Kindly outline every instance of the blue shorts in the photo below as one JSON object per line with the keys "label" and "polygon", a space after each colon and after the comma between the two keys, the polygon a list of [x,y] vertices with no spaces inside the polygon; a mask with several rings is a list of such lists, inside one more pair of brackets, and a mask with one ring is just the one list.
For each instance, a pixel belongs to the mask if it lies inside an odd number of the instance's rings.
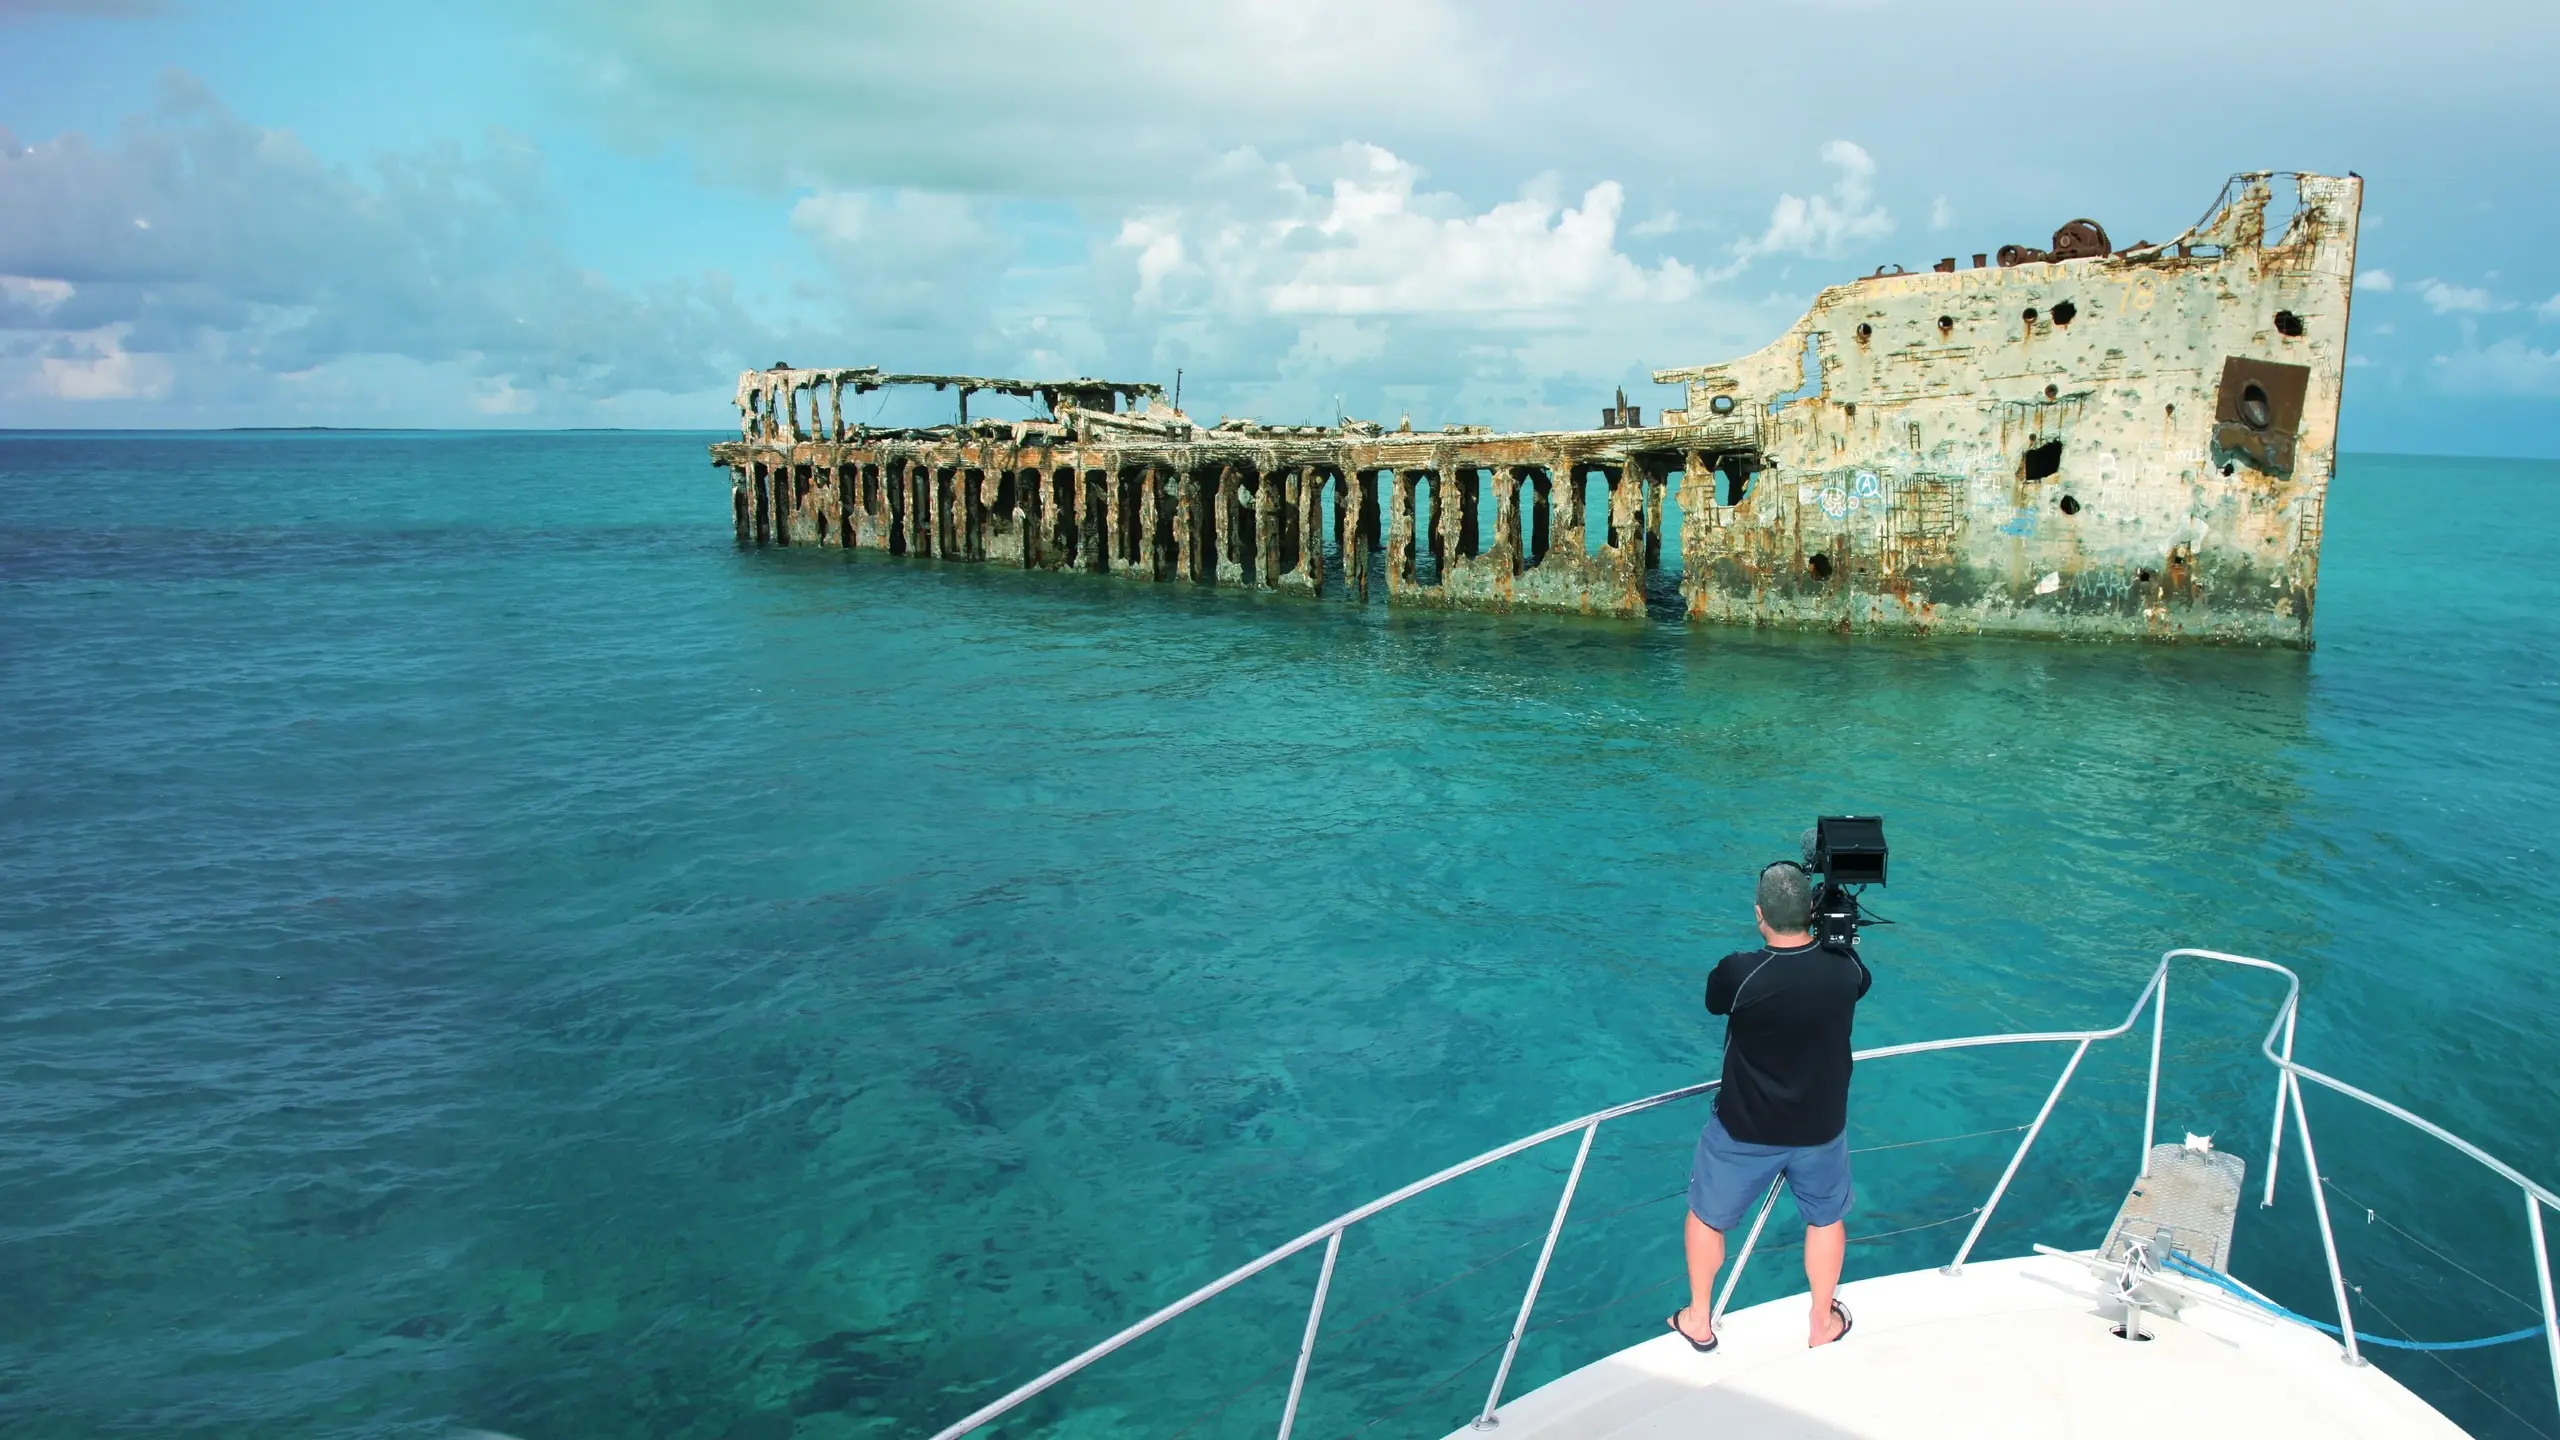
{"label": "blue shorts", "polygon": [[1697,1143],[1687,1197],[1690,1212],[1703,1224],[1722,1233],[1733,1230],[1763,1197],[1773,1180],[1783,1175],[1805,1226],[1820,1227],[1842,1220],[1852,1206],[1853,1191],[1846,1131],[1827,1144],[1805,1147],[1759,1145],[1736,1141],[1712,1114]]}

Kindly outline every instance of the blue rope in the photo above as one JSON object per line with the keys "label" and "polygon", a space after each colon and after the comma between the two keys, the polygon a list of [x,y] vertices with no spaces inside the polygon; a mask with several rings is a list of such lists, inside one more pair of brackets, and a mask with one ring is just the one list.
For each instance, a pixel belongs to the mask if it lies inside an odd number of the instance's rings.
{"label": "blue rope", "polygon": [[[2172,1270],[2213,1284],[2240,1299],[2280,1317],[2303,1324],[2335,1336],[2341,1333],[2339,1326],[2297,1313],[2249,1291],[2230,1277],[2206,1267],[2184,1255],[2173,1251],[2165,1260]],[[2410,1351],[2437,1352],[2481,1349],[2543,1336],[2543,1326],[2534,1326],[2497,1336],[2455,1342],[2421,1342],[2392,1339],[2360,1332],[2359,1344]]]}

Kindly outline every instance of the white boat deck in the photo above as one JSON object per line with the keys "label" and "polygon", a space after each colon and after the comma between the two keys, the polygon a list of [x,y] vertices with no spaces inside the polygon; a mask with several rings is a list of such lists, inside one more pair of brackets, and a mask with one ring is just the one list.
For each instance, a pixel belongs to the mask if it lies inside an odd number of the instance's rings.
{"label": "white boat deck", "polygon": [[2335,1341],[2298,1325],[2204,1303],[2187,1305],[2177,1319],[2145,1314],[2149,1342],[2128,1342],[2111,1333],[2122,1313],[2086,1267],[2067,1258],[2041,1256],[1970,1264],[1958,1277],[1931,1270],[1861,1280],[1841,1287],[1856,1327],[1843,1343],[1807,1349],[1807,1300],[1802,1293],[1726,1315],[1718,1352],[1701,1356],[1667,1331],[1502,1405],[1492,1432],[1460,1427],[1450,1440],[1713,1438],[1718,1440],[1842,1440],[1887,1437],[2207,1437],[2461,1437],[2464,1433],[2376,1367],[2349,1367]]}
{"label": "white boat deck", "polygon": [[[2247,1166],[2202,1140],[2154,1145],[2169,978],[2180,960],[2281,975],[2287,988],[2258,1050],[2277,1076],[2260,1204],[2274,1204],[2278,1156],[2289,1120],[2305,1177],[2321,1173],[2302,1096],[2306,1084],[2391,1116],[2514,1186],[2525,1211],[2555,1389],[2560,1389],[2560,1308],[2549,1262],[2544,1210],[2560,1211],[2560,1194],[2442,1126],[2293,1059],[2300,977],[2273,961],[2185,947],[2165,953],[2123,1020],[2104,1028],[1950,1037],[1859,1050],[1858,1063],[1988,1047],[2071,1045],[2069,1058],[1955,1256],[1965,1260],[2092,1045],[2125,1037],[2147,1009],[2153,1020],[2140,1171],[2103,1242],[2104,1260],[2057,1254],[1865,1279],[1842,1288],[1857,1325],[1844,1343],[1808,1351],[1802,1294],[1725,1316],[1719,1352],[1701,1357],[1668,1330],[1499,1406],[1484,1432],[1461,1427],[1450,1440],[1645,1440],[1673,1436],[1733,1440],[1857,1440],[1861,1437],[2171,1437],[2176,1440],[2461,1436],[2459,1428],[2378,1369],[2349,1365],[2338,1342],[2180,1275],[2181,1254],[2226,1273]],[[931,1440],[961,1440],[1126,1346],[1298,1255],[1322,1255],[1277,1435],[1289,1440],[1320,1348],[1328,1297],[1346,1232],[1397,1205],[1517,1155],[1578,1135],[1579,1145],[1490,1389],[1497,1403],[1515,1377],[1511,1370],[1602,1125],[1714,1092],[1711,1079],[1611,1107],[1526,1135],[1377,1197],[1220,1276],[943,1427]],[[2312,1201],[2336,1304],[2349,1293],[2321,1188],[2296,1178]],[[2145,1306],[2146,1341],[2118,1339],[2123,1285]]]}

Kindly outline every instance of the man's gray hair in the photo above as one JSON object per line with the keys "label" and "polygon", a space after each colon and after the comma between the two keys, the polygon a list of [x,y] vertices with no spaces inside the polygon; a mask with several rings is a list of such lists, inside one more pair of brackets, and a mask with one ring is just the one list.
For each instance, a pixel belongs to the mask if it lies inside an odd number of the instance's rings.
{"label": "man's gray hair", "polygon": [[1793,864],[1779,862],[1767,866],[1759,875],[1755,898],[1761,917],[1771,929],[1782,933],[1801,931],[1809,919],[1813,897],[1808,873]]}

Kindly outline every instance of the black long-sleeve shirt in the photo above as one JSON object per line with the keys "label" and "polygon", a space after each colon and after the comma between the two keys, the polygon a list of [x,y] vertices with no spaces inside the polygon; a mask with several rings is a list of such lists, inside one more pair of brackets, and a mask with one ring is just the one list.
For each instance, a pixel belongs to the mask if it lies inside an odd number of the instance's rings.
{"label": "black long-sleeve shirt", "polygon": [[1845,1131],[1855,1006],[1872,985],[1871,973],[1853,950],[1816,943],[1785,949],[1764,948],[1726,955],[1708,976],[1704,1001],[1709,1014],[1729,1016],[1727,1040],[1715,1113],[1731,1137],[1744,1143],[1795,1147],[1827,1144]]}

